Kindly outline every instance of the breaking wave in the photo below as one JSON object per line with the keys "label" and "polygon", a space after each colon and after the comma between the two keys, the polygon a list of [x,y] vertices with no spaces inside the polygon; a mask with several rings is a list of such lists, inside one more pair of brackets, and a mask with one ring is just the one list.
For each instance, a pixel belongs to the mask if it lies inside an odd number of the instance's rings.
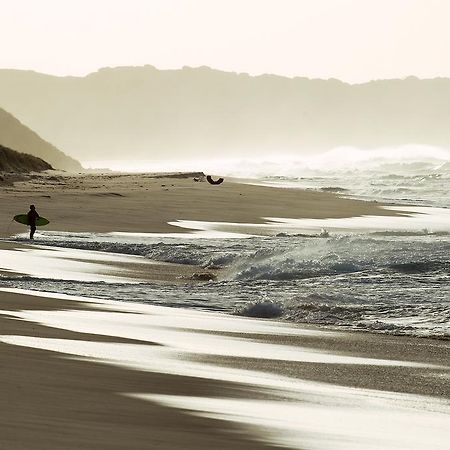
{"label": "breaking wave", "polygon": [[282,158],[278,156],[263,162],[242,161],[234,168],[229,169],[230,175],[238,175],[256,179],[270,185],[297,187],[335,193],[342,195],[364,199],[429,206],[450,207],[450,195],[447,186],[450,181],[450,151],[436,147],[410,145],[394,148],[386,148],[367,150],[349,147],[341,147],[316,155],[300,158]]}
{"label": "breaking wave", "polygon": [[261,302],[256,302],[245,305],[239,308],[235,312],[235,314],[248,317],[263,318],[277,318],[283,316],[283,308],[280,304],[270,301],[263,301]]}
{"label": "breaking wave", "polygon": [[379,232],[368,235],[347,235],[317,238],[305,237],[301,235],[280,235],[272,237],[238,240],[202,239],[195,242],[183,240],[167,242],[158,241],[145,243],[114,242],[115,236],[101,235],[98,239],[109,239],[109,241],[95,240],[95,235],[88,238],[80,234],[52,233],[46,233],[40,240],[40,244],[59,247],[108,252],[141,256],[147,259],[169,263],[193,265],[205,268],[226,269],[222,279],[242,281],[257,280],[272,280],[285,281],[357,273],[433,273],[450,274],[450,244],[447,233],[430,233],[425,231],[421,233],[399,232]]}
{"label": "breaking wave", "polygon": [[348,329],[398,335],[410,335],[420,337],[433,337],[443,339],[450,339],[450,307],[416,307],[414,311],[410,308],[395,306],[388,308],[384,305],[343,305],[319,302],[315,301],[294,303],[292,301],[277,305],[273,310],[265,301],[259,304],[255,303],[238,309],[234,313],[242,316],[263,318],[278,317],[292,322],[341,327]]}
{"label": "breaking wave", "polygon": [[309,278],[357,273],[369,275],[382,274],[389,275],[396,272],[401,273],[434,273],[444,275],[450,275],[450,243],[444,239],[435,238],[425,235],[424,239],[403,239],[399,236],[395,238],[383,237],[352,237],[348,236],[316,240],[293,240],[291,247],[280,245],[272,249],[260,250],[245,258],[240,258],[229,271],[230,277],[236,280],[297,280]]}

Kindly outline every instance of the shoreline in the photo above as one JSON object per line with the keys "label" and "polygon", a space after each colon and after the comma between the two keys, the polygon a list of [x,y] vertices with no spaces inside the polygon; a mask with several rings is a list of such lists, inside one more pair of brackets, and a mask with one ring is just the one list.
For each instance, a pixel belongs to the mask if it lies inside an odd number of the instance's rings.
{"label": "shoreline", "polygon": [[[184,308],[148,305],[133,297],[128,301],[103,300],[90,296],[78,297],[34,291],[0,288],[0,355],[5,368],[0,374],[0,447],[10,450],[59,448],[140,449],[152,448],[173,449],[261,450],[275,448],[334,450],[363,449],[384,450],[392,445],[398,450],[445,449],[450,439],[450,430],[445,426],[450,416],[450,340],[425,337],[399,336],[349,330],[271,319],[267,320]],[[188,220],[181,216],[190,212],[192,221],[228,217],[241,224],[264,211],[288,211],[296,206],[299,217],[291,220],[321,220],[320,215],[331,216],[337,221],[362,211],[400,221],[404,212],[383,210],[381,205],[342,199],[332,194],[317,195],[306,191],[253,187],[230,182],[220,186],[206,186],[188,179],[147,179],[154,217],[149,210],[142,211],[141,178],[123,179],[119,176],[85,192],[73,184],[59,191],[58,180],[46,180],[36,189],[27,181],[0,195],[10,207],[20,199],[43,204],[42,216],[49,211],[55,228],[91,226],[93,234],[114,231],[108,228],[131,223],[115,213],[130,201],[129,212],[136,233],[153,226],[162,233],[175,231],[163,220]],[[158,262],[132,255],[40,246],[38,242],[0,242],[0,254],[11,262],[4,273],[54,279],[111,283],[188,283],[191,288],[204,277],[221,273],[195,265]],[[100,179],[89,176],[80,183],[98,183]],[[88,222],[84,213],[96,211]],[[279,199],[277,204],[267,206],[271,199]],[[42,197],[53,184],[51,195]]]}
{"label": "shoreline", "polygon": [[[146,301],[146,296],[134,289],[131,285],[148,284],[158,304],[164,305],[165,301],[161,301],[159,289],[154,290],[151,286],[160,286],[162,292],[171,286],[175,289],[181,288],[179,301],[168,290],[164,296],[172,306],[197,310],[221,311],[228,315],[254,305],[262,311],[253,315],[252,311],[242,314],[243,317],[269,317],[273,320],[279,317],[250,296],[247,303],[227,301],[223,303],[216,298],[210,298],[209,308],[201,298],[190,305],[182,300],[185,293],[183,286],[187,289],[199,289],[202,299],[211,287],[217,286],[220,290],[221,282],[233,281],[233,264],[215,265],[214,260],[207,257],[208,265],[202,264],[202,255],[194,256],[189,263],[186,259],[191,251],[190,242],[186,243],[187,247],[176,258],[148,259],[145,249],[142,253],[131,254],[118,248],[115,252],[111,250],[110,244],[106,242],[104,248],[87,248],[75,245],[64,246],[64,242],[57,242],[55,246],[51,242],[43,243],[0,239],[0,259],[6,262],[0,268],[0,275],[4,275],[5,286],[14,286],[16,278],[19,285],[25,287],[30,286],[31,282],[22,282],[21,277],[33,279],[32,289],[54,289],[54,293],[62,291],[51,283],[58,280],[69,282],[68,288],[82,288],[84,297],[95,295],[95,291],[89,284],[96,283],[107,283],[100,289],[107,298],[111,298],[109,284],[124,284],[121,296],[125,301],[124,295],[138,295],[138,301]],[[448,328],[433,320],[429,326],[422,329],[418,321],[411,327],[402,327],[402,321],[398,319],[391,324],[388,320],[382,328],[371,320],[362,327],[350,317],[348,323],[326,320],[326,314],[334,314],[331,306],[319,304],[319,313],[325,315],[325,320],[295,318],[295,311],[286,307],[281,320],[286,323],[317,326],[326,330],[344,330],[348,332],[360,332],[383,336],[406,336],[443,341],[449,341]],[[172,244],[163,244],[162,255],[173,250]],[[414,266],[407,263],[404,269],[400,266],[400,272],[414,270]],[[149,247],[162,244],[158,240]],[[304,304],[305,311],[309,310],[309,304]],[[274,300],[273,307],[278,308],[278,303]],[[44,288],[46,282],[53,288]],[[220,253],[216,258],[221,259]]]}
{"label": "shoreline", "polygon": [[[277,406],[296,407],[301,411],[317,401],[316,414],[329,402],[315,420],[326,420],[328,408],[347,408],[356,401],[356,411],[341,423],[346,444],[361,445],[374,433],[370,430],[372,407],[363,406],[372,397],[381,403],[376,407],[387,408],[404,427],[388,437],[402,442],[401,433],[410,423],[394,405],[401,400],[406,411],[413,406],[426,419],[440,421],[442,415],[450,414],[450,346],[446,343],[422,338],[398,337],[325,330],[315,327],[187,310],[93,299],[79,299],[68,296],[0,289],[1,323],[0,351],[7,370],[2,371],[0,388],[3,392],[1,443],[7,448],[74,448],[85,445],[97,448],[145,448],[156,439],[160,448],[216,448],[262,449],[282,444],[290,448],[303,448],[301,435],[307,448],[309,436],[300,421],[297,425],[302,433],[287,441],[277,427],[289,432],[291,426],[280,416],[281,423],[270,422],[262,429],[258,418]],[[357,418],[364,430],[363,437],[347,428],[347,420]],[[19,436],[11,431],[25,421],[31,425]],[[259,411],[253,419],[247,418],[245,410],[257,404]],[[58,423],[59,433],[46,432],[49,423]],[[224,415],[215,413],[215,405],[222,405]],[[45,445],[33,445],[46,434]],[[33,367],[33,378],[28,377],[30,363]],[[439,442],[448,438],[442,430]],[[332,426],[324,435],[335,433]],[[231,416],[225,415],[229,407]]]}
{"label": "shoreline", "polygon": [[213,186],[205,182],[195,182],[190,174],[159,175],[153,174],[50,174],[28,175],[25,179],[4,187],[0,194],[2,209],[0,213],[0,223],[4,224],[0,236],[7,236],[25,229],[18,224],[10,222],[13,216],[26,210],[29,204],[35,204],[39,213],[51,221],[47,229],[54,231],[89,232],[110,232],[114,231],[131,232],[176,233],[184,232],[179,227],[169,224],[177,220],[236,223],[265,224],[265,217],[304,218],[313,219],[358,217],[366,215],[388,216],[395,217],[401,213],[382,209],[383,204],[343,198],[333,193],[308,191],[299,189],[269,187],[246,184],[227,179],[220,186]]}
{"label": "shoreline", "polygon": [[208,276],[212,280],[216,278],[219,270],[207,269],[193,265],[171,263],[149,260],[141,256],[90,250],[81,250],[55,246],[39,245],[38,241],[34,242],[4,241],[0,240],[0,255],[6,262],[7,268],[0,266],[0,274],[5,274],[11,277],[18,276],[29,276],[35,279],[50,279],[72,281],[135,284],[142,282],[153,282],[163,284],[194,282]]}

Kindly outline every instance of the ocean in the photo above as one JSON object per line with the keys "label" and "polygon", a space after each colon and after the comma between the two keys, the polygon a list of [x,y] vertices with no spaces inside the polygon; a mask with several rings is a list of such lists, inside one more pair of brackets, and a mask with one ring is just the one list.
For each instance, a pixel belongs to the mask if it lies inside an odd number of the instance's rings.
{"label": "ocean", "polygon": [[[217,267],[223,271],[217,280],[171,284],[59,279],[43,274],[38,278],[27,273],[19,278],[5,275],[0,278],[2,286],[72,294],[131,302],[223,312],[240,315],[380,333],[441,338],[450,337],[450,153],[443,150],[413,147],[399,150],[395,153],[387,149],[368,152],[338,150],[318,157],[286,163],[261,161],[257,164],[229,164],[214,172],[243,177],[250,183],[332,192],[346,197],[386,203],[392,208],[407,212],[401,217],[372,217],[326,220],[303,220],[267,218],[267,225],[188,222],[178,221],[176,225],[198,231],[172,235],[145,233],[69,233],[41,231],[38,236],[40,245],[127,255],[137,255],[149,260],[196,265],[200,271]],[[14,239],[21,241],[25,235],[18,235]]]}

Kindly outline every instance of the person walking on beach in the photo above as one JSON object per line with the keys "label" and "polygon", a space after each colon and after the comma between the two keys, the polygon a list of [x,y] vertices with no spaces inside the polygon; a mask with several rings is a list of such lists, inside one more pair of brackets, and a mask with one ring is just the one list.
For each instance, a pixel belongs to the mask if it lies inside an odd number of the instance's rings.
{"label": "person walking on beach", "polygon": [[30,205],[30,210],[27,214],[28,219],[28,223],[30,227],[30,240],[34,240],[34,234],[36,230],[36,222],[40,217],[38,213],[35,208],[35,205]]}

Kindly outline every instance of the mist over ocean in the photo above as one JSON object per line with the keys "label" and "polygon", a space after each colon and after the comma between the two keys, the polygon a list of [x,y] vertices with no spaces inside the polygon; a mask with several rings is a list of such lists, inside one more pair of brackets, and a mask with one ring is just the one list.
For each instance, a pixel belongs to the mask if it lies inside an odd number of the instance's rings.
{"label": "mist over ocean", "polygon": [[351,147],[339,147],[326,152],[300,157],[281,153],[257,158],[248,157],[228,159],[209,158],[182,160],[106,160],[82,161],[85,167],[95,169],[108,169],[127,172],[150,172],[199,171],[246,179],[250,182],[261,183],[276,186],[316,189],[369,200],[400,202],[407,202],[412,204],[442,207],[450,207],[450,194],[447,186],[450,179],[450,151],[442,148],[420,145],[406,145],[397,147],[384,147],[370,150]]}

